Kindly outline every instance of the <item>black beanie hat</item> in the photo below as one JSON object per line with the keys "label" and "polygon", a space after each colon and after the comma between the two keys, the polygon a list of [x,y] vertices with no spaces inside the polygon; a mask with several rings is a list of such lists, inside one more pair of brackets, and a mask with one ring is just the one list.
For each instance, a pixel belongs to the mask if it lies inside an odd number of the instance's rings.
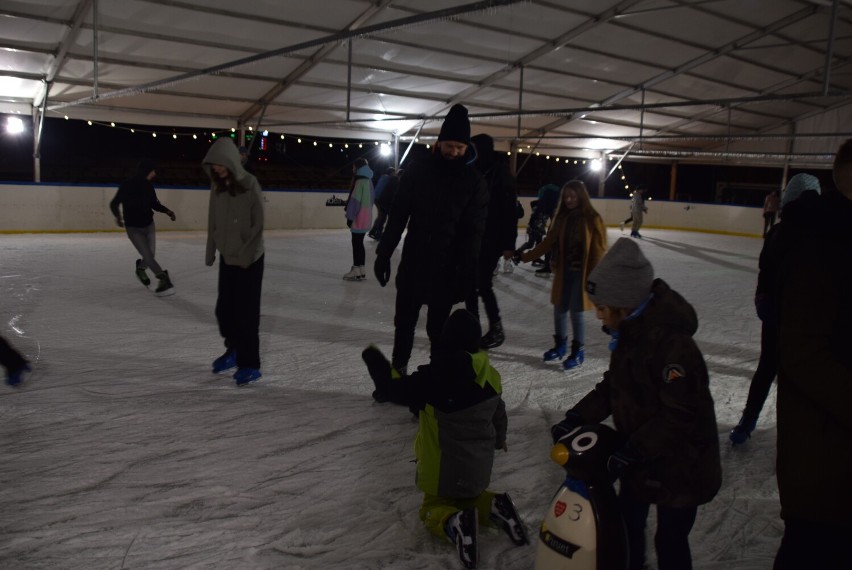
{"label": "black beanie hat", "polygon": [[460,308],[453,312],[447,320],[443,328],[439,343],[440,348],[447,351],[460,350],[471,353],[479,352],[480,348],[479,344],[482,334],[479,320],[470,312],[465,309]]}
{"label": "black beanie hat", "polygon": [[460,142],[466,144],[470,144],[470,135],[471,129],[468,117],[468,110],[462,105],[456,104],[451,107],[443,123],[437,140],[440,141],[450,140]]}

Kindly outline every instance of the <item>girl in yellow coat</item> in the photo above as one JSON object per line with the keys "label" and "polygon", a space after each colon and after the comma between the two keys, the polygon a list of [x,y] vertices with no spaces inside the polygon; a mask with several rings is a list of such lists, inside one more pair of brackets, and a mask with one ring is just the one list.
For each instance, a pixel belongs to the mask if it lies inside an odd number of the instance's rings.
{"label": "girl in yellow coat", "polygon": [[520,261],[526,262],[536,259],[548,252],[552,252],[552,266],[554,278],[551,295],[551,301],[554,307],[555,346],[543,354],[544,362],[562,359],[567,353],[567,321],[570,314],[573,337],[570,353],[562,365],[567,370],[580,366],[584,359],[584,329],[583,312],[592,308],[583,288],[586,278],[604,255],[606,248],[606,231],[601,217],[592,206],[585,184],[579,180],[571,180],[563,186],[558,207],[551,227],[543,241],[538,246],[520,255]]}

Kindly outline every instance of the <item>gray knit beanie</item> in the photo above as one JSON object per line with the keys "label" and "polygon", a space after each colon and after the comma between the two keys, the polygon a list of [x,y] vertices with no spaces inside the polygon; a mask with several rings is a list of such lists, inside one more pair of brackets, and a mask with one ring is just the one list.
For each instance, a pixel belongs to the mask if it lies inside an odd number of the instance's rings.
{"label": "gray knit beanie", "polygon": [[789,181],[781,196],[781,208],[798,199],[804,193],[808,191],[814,191],[818,194],[822,193],[819,181],[815,176],[805,173],[799,173],[792,177]]}
{"label": "gray knit beanie", "polygon": [[593,304],[611,307],[631,309],[638,307],[649,296],[654,276],[653,268],[634,240],[627,238],[619,238],[587,277],[586,291]]}

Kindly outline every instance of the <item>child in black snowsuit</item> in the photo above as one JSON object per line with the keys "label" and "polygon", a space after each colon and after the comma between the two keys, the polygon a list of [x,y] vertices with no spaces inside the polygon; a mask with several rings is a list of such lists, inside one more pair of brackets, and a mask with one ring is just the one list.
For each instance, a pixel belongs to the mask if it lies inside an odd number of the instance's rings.
{"label": "child in black snowsuit", "polygon": [[418,412],[419,428],[415,443],[417,487],[425,494],[419,515],[425,526],[436,536],[447,538],[456,545],[461,560],[466,568],[475,568],[478,559],[477,530],[480,523],[493,523],[502,527],[516,545],[528,544],[525,528],[509,496],[488,491],[495,449],[506,449],[507,420],[499,373],[489,364],[487,352],[479,349],[481,330],[478,320],[467,310],[459,309],[449,316],[429,364],[420,366],[413,374],[392,379],[390,363],[375,346],[367,347],[362,355],[375,384],[374,399],[409,406]]}
{"label": "child in black snowsuit", "polygon": [[721,487],[721,469],[718,433],[706,364],[693,338],[699,323],[692,305],[660,279],[654,279],[653,269],[634,240],[620,237],[587,278],[586,289],[605,328],[612,336],[610,365],[601,382],[565,414],[565,419],[551,429],[555,441],[582,425],[598,423],[611,415],[616,429],[628,438],[626,445],[608,459],[607,469],[620,480],[619,504],[627,529],[631,570],[643,569],[645,561],[645,529],[650,505],[657,505],[657,526],[655,541],[659,570],[691,570],[692,564],[688,536],[696,518],[698,506],[711,500]]}
{"label": "child in black snowsuit", "polygon": [[[527,228],[527,241],[515,250],[515,259],[526,250],[534,247],[542,241],[547,231],[548,225],[554,214],[559,201],[561,187],[555,184],[546,184],[539,189],[537,199],[531,202],[532,211]],[[549,252],[545,254],[542,268],[536,271],[537,275],[546,277],[551,273],[550,260],[553,253]]]}

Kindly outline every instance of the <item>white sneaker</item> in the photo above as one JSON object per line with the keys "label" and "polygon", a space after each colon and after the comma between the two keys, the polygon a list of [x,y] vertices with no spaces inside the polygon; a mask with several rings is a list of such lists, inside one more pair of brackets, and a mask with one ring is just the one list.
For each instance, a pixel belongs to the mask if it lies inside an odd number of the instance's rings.
{"label": "white sneaker", "polygon": [[512,273],[514,269],[514,266],[511,259],[505,259],[503,265],[503,272],[506,273]]}
{"label": "white sneaker", "polygon": [[355,266],[353,265],[350,271],[346,273],[343,277],[344,280],[351,281],[359,281],[365,279],[365,275],[363,266]]}

